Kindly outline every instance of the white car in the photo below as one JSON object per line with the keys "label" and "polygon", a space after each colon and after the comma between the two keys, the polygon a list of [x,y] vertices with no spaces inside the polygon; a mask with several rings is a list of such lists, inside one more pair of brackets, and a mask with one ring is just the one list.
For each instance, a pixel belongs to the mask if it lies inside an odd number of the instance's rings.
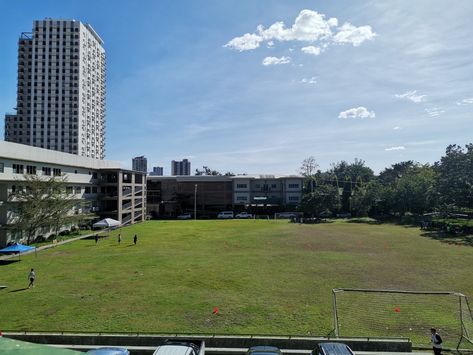
{"label": "white car", "polygon": [[202,340],[180,340],[174,341],[170,340],[166,340],[164,344],[158,347],[152,355],[205,355],[205,342]]}
{"label": "white car", "polygon": [[184,213],[179,215],[178,214],[177,219],[183,220],[192,219],[192,217],[191,213]]}
{"label": "white car", "polygon": [[232,211],[221,211],[217,216],[218,219],[233,219],[234,217],[234,212]]}
{"label": "white car", "polygon": [[249,213],[245,212],[240,212],[242,213],[238,213],[235,217],[235,218],[244,219],[248,219],[253,218],[253,215]]}

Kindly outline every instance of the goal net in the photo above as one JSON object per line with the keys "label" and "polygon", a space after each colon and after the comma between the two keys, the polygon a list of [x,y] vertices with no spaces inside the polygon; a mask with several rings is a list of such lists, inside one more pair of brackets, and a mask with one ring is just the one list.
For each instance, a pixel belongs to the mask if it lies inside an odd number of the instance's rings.
{"label": "goal net", "polygon": [[411,339],[414,346],[425,347],[430,345],[430,328],[436,328],[443,340],[443,347],[448,348],[473,349],[473,319],[471,310],[466,296],[456,292],[427,292],[392,290],[352,289],[332,289],[333,296],[334,330],[336,336],[345,337],[355,336],[366,337],[403,337]]}

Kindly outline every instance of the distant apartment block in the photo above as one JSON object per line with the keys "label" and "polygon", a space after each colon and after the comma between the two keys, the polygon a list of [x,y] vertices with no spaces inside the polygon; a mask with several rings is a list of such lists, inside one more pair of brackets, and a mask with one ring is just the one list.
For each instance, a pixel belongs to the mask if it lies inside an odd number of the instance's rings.
{"label": "distant apartment block", "polygon": [[32,32],[23,32],[18,43],[18,70],[16,114],[6,114],[5,119],[5,141],[12,142],[65,152],[96,159],[105,159],[105,52],[102,40],[90,25],[73,20],[60,20],[46,19],[34,21]]}
{"label": "distant apartment block", "polygon": [[183,161],[177,161],[173,160],[171,163],[171,175],[174,176],[187,176],[191,175],[191,162],[186,159],[181,160]]}
{"label": "distant apartment block", "polygon": [[153,167],[153,168],[152,172],[150,172],[149,176],[163,176],[163,167],[159,167],[159,166],[157,167]]}
{"label": "distant apartment block", "polygon": [[[0,141],[0,247],[11,241],[21,241],[23,237],[21,231],[14,231],[9,227],[14,219],[14,206],[6,203],[11,192],[23,188],[22,182],[26,175],[35,175],[39,177],[65,176],[67,180],[67,189],[73,193],[76,199],[88,202],[87,207],[83,207],[96,214],[98,218],[112,218],[118,220],[124,225],[137,223],[145,220],[146,212],[146,175],[140,172],[122,169],[119,163],[105,160],[100,160],[8,142]],[[36,233],[46,238],[51,234],[51,230],[43,230]]]}
{"label": "distant apartment block", "polygon": [[147,158],[143,156],[139,156],[132,159],[132,170],[137,171],[143,172],[143,173],[147,174]]}

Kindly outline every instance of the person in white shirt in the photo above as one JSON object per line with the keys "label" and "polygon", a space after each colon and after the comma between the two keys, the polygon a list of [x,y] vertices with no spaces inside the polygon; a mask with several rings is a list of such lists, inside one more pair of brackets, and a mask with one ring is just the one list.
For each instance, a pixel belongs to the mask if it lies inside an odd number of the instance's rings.
{"label": "person in white shirt", "polygon": [[28,288],[34,287],[35,277],[35,273],[33,268],[32,268],[28,276],[30,282]]}

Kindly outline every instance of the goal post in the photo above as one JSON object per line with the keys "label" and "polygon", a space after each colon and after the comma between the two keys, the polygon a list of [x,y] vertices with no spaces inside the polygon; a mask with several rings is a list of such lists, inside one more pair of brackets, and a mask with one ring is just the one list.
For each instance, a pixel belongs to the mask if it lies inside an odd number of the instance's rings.
{"label": "goal post", "polygon": [[346,288],[332,289],[333,301],[333,316],[335,336],[340,337],[360,336],[365,337],[403,337],[411,339],[414,346],[421,347],[428,347],[430,338],[430,328],[437,328],[443,339],[444,348],[473,349],[473,317],[467,297],[459,292],[419,291],[370,289]]}

